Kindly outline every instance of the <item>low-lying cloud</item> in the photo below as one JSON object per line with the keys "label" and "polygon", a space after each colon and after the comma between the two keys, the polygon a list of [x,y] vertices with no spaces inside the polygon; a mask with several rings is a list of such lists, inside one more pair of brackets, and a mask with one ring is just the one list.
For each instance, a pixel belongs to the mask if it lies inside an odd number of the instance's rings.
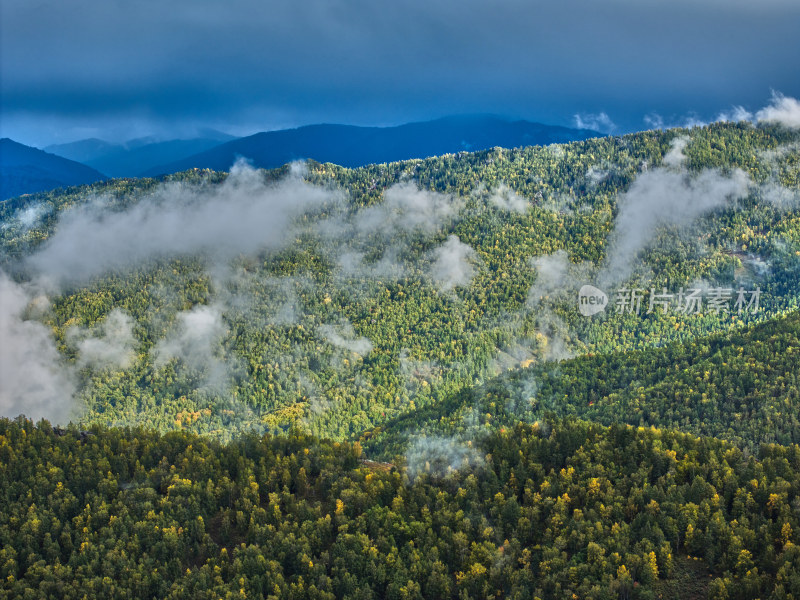
{"label": "low-lying cloud", "polygon": [[673,140],[670,150],[663,156],[663,166],[675,169],[679,169],[686,159],[686,155],[682,151],[688,146],[690,139],[684,135]]}
{"label": "low-lying cloud", "polygon": [[683,138],[678,138],[667,155],[669,168],[654,169],[641,173],[626,192],[619,197],[618,204],[619,208],[602,278],[608,283],[618,283],[632,272],[635,260],[641,250],[647,246],[659,226],[685,226],[713,210],[727,205],[747,195],[751,181],[747,174],[738,169],[727,174],[715,169],[708,169],[696,174],[682,172],[674,168],[681,163],[680,153],[686,142]]}
{"label": "low-lying cloud", "polygon": [[586,174],[586,179],[590,186],[596,186],[599,184],[609,176],[609,171],[605,169],[594,166],[590,166]]}
{"label": "low-lying cloud", "polygon": [[788,128],[796,129],[800,127],[800,101],[794,98],[785,96],[777,92],[773,92],[771,103],[756,113],[756,119],[761,122],[776,123]]}
{"label": "low-lying cloud", "polygon": [[16,217],[23,229],[26,230],[30,229],[39,223],[43,216],[49,211],[49,207],[43,204],[34,204],[21,209],[17,212]]}
{"label": "low-lying cloud", "polygon": [[761,185],[759,192],[761,199],[779,210],[791,210],[800,207],[800,190],[788,188],[773,181]]}
{"label": "low-lying cloud", "polygon": [[177,314],[174,325],[167,337],[158,342],[151,351],[155,368],[162,368],[170,361],[174,359],[183,365],[201,374],[205,386],[217,392],[226,389],[231,373],[231,366],[220,357],[220,345],[228,330],[222,318],[222,309],[218,306],[201,305]]}
{"label": "low-lying cloud", "polygon": [[328,325],[323,325],[319,327],[319,332],[326,341],[335,347],[344,349],[363,356],[369,354],[373,348],[372,342],[367,337],[358,337],[351,323],[344,319],[338,326]]}
{"label": "low-lying cloud", "polygon": [[592,113],[574,114],[573,119],[576,128],[581,129],[587,129],[603,133],[613,133],[618,127],[604,111],[599,113]]}
{"label": "low-lying cloud", "polygon": [[407,348],[403,348],[399,355],[399,368],[398,373],[403,381],[408,392],[413,394],[420,386],[427,386],[432,384],[441,378],[443,373],[443,368],[437,362],[429,360],[418,360],[413,358]]}
{"label": "low-lying cloud", "polygon": [[528,209],[530,204],[527,199],[519,195],[505,184],[501,184],[493,191],[489,198],[489,202],[502,210],[524,214]]}
{"label": "low-lying cloud", "polygon": [[570,359],[576,355],[570,335],[570,330],[565,322],[549,310],[544,310],[538,316],[536,322],[536,337],[539,344],[538,352],[545,361],[558,361]]}
{"label": "low-lying cloud", "polygon": [[396,279],[407,275],[412,266],[403,262],[403,256],[407,248],[407,237],[421,234],[429,237],[438,232],[456,217],[463,204],[462,200],[454,196],[420,188],[412,182],[404,181],[384,190],[382,203],[357,210],[347,214],[336,214],[321,220],[314,224],[312,231],[323,239],[326,253],[337,263],[337,275],[349,278]]}
{"label": "low-lying cloud", "polygon": [[407,450],[406,457],[408,475],[412,480],[423,474],[427,474],[435,478],[440,478],[464,468],[469,469],[483,464],[483,458],[470,444],[451,438],[424,435],[416,438]]}
{"label": "low-lying cloud", "polygon": [[72,415],[75,385],[72,371],[64,362],[56,347],[51,331],[46,325],[27,318],[26,311],[36,295],[32,289],[16,283],[0,271],[0,415],[14,418],[22,413],[33,419],[45,418],[59,423],[68,419]]}
{"label": "low-lying cloud", "polygon": [[680,117],[671,117],[667,118],[655,112],[651,112],[643,118],[644,123],[651,129],[660,130],[675,128],[686,128],[701,127],[709,124],[694,114],[685,115]]}
{"label": "low-lying cloud", "polygon": [[[228,330],[222,315],[268,326],[297,324],[303,311],[298,294],[299,277],[266,278],[236,266],[235,259],[288,248],[298,237],[331,234],[322,250],[339,265],[338,273],[376,278],[401,276],[409,267],[403,261],[404,237],[435,234],[456,216],[464,201],[456,197],[418,188],[413,182],[398,183],[385,191],[383,203],[354,211],[340,191],[308,184],[302,168],[293,167],[284,179],[269,183],[263,174],[240,161],[221,184],[166,183],[127,206],[112,197],[95,197],[60,214],[50,236],[23,264],[36,288],[59,294],[65,287],[83,285],[93,278],[112,273],[124,273],[156,259],[200,255],[206,262],[213,289],[213,303],[181,311],[171,302],[157,326],[166,335],[152,347],[149,357],[156,369],[163,370],[170,363],[185,375],[188,385],[222,394],[241,372],[239,362],[221,345]],[[3,284],[3,342],[2,415],[24,410],[29,416],[61,418],[72,413],[78,368],[99,371],[129,368],[137,357],[133,318],[117,308],[92,328],[72,327],[66,333],[66,343],[75,351],[75,365],[64,364],[49,328],[22,315],[35,295],[5,278]],[[438,257],[436,271],[444,289],[468,283],[473,267],[462,260],[472,255],[470,247],[457,243],[445,246]],[[374,347],[369,339],[357,336],[348,322],[321,326],[317,332],[334,347],[366,356]],[[35,226],[45,212],[42,206],[15,215],[20,227]],[[328,214],[301,221],[299,216],[322,207]],[[277,310],[263,312],[267,297]]]}
{"label": "low-lying cloud", "polygon": [[531,258],[530,263],[536,272],[536,279],[529,291],[528,300],[528,306],[534,306],[547,296],[565,288],[570,263],[566,250],[560,250],[551,255],[547,255]]}
{"label": "low-lying cloud", "polygon": [[572,263],[566,251],[562,249],[550,255],[544,255],[531,258],[530,265],[535,269],[536,278],[528,293],[527,304],[529,308],[535,307],[543,301],[554,301],[562,299],[568,294],[576,291],[583,285],[592,278],[594,269],[593,264],[588,262]]}
{"label": "low-lying cloud", "polygon": [[450,195],[419,188],[413,182],[402,182],[392,186],[385,190],[382,204],[363,209],[356,214],[354,223],[357,234],[370,234],[380,232],[391,235],[394,231],[406,231],[419,230],[426,233],[434,233],[448,220],[456,216],[463,203],[460,199]]}
{"label": "low-lying cloud", "polygon": [[435,260],[431,268],[431,275],[441,291],[450,291],[457,287],[465,287],[469,286],[475,274],[475,268],[473,264],[476,259],[476,252],[472,247],[463,243],[456,235],[450,235],[445,243],[434,251]]}
{"label": "low-lying cloud", "polygon": [[67,340],[76,347],[78,354],[77,364],[79,368],[88,367],[96,370],[111,369],[126,369],[131,365],[135,357],[134,349],[136,342],[133,332],[134,321],[131,316],[120,309],[113,309],[101,323],[91,330],[79,327],[70,328],[67,332]]}
{"label": "low-lying cloud", "polygon": [[800,100],[784,95],[774,90],[769,104],[756,112],[755,115],[741,106],[735,106],[730,110],[719,114],[716,121],[729,122],[738,122],[747,121],[755,123],[759,122],[782,125],[787,128],[794,129],[800,128]]}
{"label": "low-lying cloud", "polygon": [[338,274],[348,278],[387,279],[396,280],[406,275],[407,270],[399,254],[400,248],[393,246],[389,246],[378,261],[366,262],[366,253],[357,251],[346,251],[337,257]]}
{"label": "low-lying cloud", "polygon": [[67,211],[61,217],[55,231],[43,247],[27,261],[34,270],[57,282],[78,283],[110,271],[119,271],[155,258],[185,255],[206,254],[217,260],[228,260],[240,254],[252,254],[263,249],[280,249],[293,240],[290,224],[293,218],[308,208],[331,201],[335,195],[331,191],[308,184],[296,173],[274,183],[267,183],[262,173],[241,162],[233,167],[228,178],[218,186],[195,186],[176,183],[163,185],[151,196],[122,211],[111,210],[100,200]]}
{"label": "low-lying cloud", "polygon": [[718,115],[716,121],[737,123],[740,122],[753,120],[753,114],[741,106],[733,106],[730,111],[724,111]]}

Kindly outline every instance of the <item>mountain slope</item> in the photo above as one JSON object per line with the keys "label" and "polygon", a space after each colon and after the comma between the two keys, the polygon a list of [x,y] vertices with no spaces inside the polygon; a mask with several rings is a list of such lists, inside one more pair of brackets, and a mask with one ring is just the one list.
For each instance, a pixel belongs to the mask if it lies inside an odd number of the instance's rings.
{"label": "mountain slope", "polygon": [[23,194],[33,193],[55,188],[92,183],[106,179],[105,175],[88,166],[16,142],[8,138],[2,138],[0,142],[0,201]]}
{"label": "mountain slope", "polygon": [[795,312],[745,329],[641,351],[581,356],[558,363],[545,363],[507,373],[473,388],[467,388],[442,402],[388,422],[379,430],[367,433],[362,441],[370,452],[391,457],[422,431],[430,435],[471,437],[488,428],[513,427],[515,423],[569,416],[609,425],[616,423],[670,429],[728,440],[755,452],[761,444],[800,444],[800,312]]}
{"label": "mountain slope", "polygon": [[599,136],[596,132],[544,125],[525,121],[512,121],[492,116],[447,117],[437,120],[383,128],[325,124],[306,126],[295,129],[260,133],[223,144],[211,150],[149,170],[143,174],[151,176],[181,171],[192,168],[208,168],[226,171],[240,156],[250,160],[255,167],[273,168],[298,159],[311,159],[321,162],[329,162],[346,167],[353,167],[467,151],[474,151],[498,146],[507,148],[565,142]]}

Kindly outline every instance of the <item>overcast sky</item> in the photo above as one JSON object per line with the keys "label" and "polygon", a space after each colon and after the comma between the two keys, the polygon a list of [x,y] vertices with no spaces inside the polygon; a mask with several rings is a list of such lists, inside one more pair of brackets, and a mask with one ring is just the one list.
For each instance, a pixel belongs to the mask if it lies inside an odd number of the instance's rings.
{"label": "overcast sky", "polygon": [[768,103],[772,90],[800,98],[800,0],[494,0],[226,0],[3,0],[0,4],[0,89],[2,96],[0,135],[38,146],[90,137],[117,140],[153,134],[163,137],[190,136],[200,127],[212,127],[237,135],[320,122],[387,125],[454,114],[486,112],[554,124],[574,125],[577,120],[616,133],[647,128],[654,123],[682,124],[693,118],[706,121],[738,104],[753,112]]}

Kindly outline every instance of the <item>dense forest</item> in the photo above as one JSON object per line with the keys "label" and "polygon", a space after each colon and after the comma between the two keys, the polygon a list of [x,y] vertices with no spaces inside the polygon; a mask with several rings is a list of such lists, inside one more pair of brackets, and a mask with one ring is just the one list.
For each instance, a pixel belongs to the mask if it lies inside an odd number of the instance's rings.
{"label": "dense forest", "polygon": [[[727,123],[510,150],[499,149],[349,169],[310,162],[262,172],[239,162],[228,173],[194,170],[155,179],[122,179],[0,201],[0,295],[5,303],[3,333],[23,358],[2,374],[14,397],[3,401],[0,425],[0,597],[537,598],[800,598],[800,316],[800,133],[774,126]],[[577,295],[584,284],[606,293],[609,306],[591,317],[580,314]]]}
{"label": "dense forest", "polygon": [[794,598],[800,591],[800,448],[763,444],[757,457],[723,441],[623,425],[607,427],[571,420],[517,426],[488,435],[460,458],[470,469],[443,470],[427,461],[412,471],[401,466],[363,461],[359,444],[325,442],[294,431],[280,437],[245,435],[226,446],[182,431],[161,435],[142,429],[54,429],[47,421],[0,420],[2,510],[0,563],[5,593],[19,598],[146,597],[173,598],[263,597],[276,598],[655,598],[659,597]]}

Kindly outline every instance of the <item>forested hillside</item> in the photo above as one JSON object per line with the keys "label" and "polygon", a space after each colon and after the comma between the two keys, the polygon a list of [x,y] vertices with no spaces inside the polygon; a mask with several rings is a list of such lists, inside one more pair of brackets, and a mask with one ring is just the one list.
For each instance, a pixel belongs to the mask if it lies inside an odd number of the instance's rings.
{"label": "forested hillside", "polygon": [[[241,165],[230,175],[195,170],[156,180],[121,180],[3,202],[1,241],[9,285],[22,296],[17,318],[27,326],[44,324],[43,337],[54,336],[61,371],[47,398],[28,402],[17,413],[119,425],[146,423],[162,430],[187,428],[226,439],[245,429],[276,431],[297,424],[318,435],[344,439],[452,395],[507,369],[576,356],[657,347],[784,314],[797,306],[800,241],[797,134],[776,128],[723,124],[689,130],[676,130],[509,151],[499,150],[351,169],[313,163],[260,174]],[[647,293],[696,289],[708,293],[718,287],[731,289],[732,297],[723,309],[649,310]],[[584,318],[576,309],[578,287],[589,282],[608,289],[610,307],[599,315]],[[642,310],[617,312],[613,288],[643,288]],[[759,306],[734,304],[740,288],[749,302],[759,289]]]}
{"label": "forested hillside", "polygon": [[610,425],[616,423],[676,430],[728,440],[745,450],[756,452],[761,444],[800,444],[800,315],[796,313],[736,331],[653,349],[583,356],[562,362],[537,365],[494,378],[483,385],[465,389],[442,402],[397,418],[362,435],[361,440],[372,455],[393,456],[404,451],[409,438],[420,434],[440,436],[462,442],[480,437],[497,428],[512,427],[520,420],[526,422],[570,416]]}

